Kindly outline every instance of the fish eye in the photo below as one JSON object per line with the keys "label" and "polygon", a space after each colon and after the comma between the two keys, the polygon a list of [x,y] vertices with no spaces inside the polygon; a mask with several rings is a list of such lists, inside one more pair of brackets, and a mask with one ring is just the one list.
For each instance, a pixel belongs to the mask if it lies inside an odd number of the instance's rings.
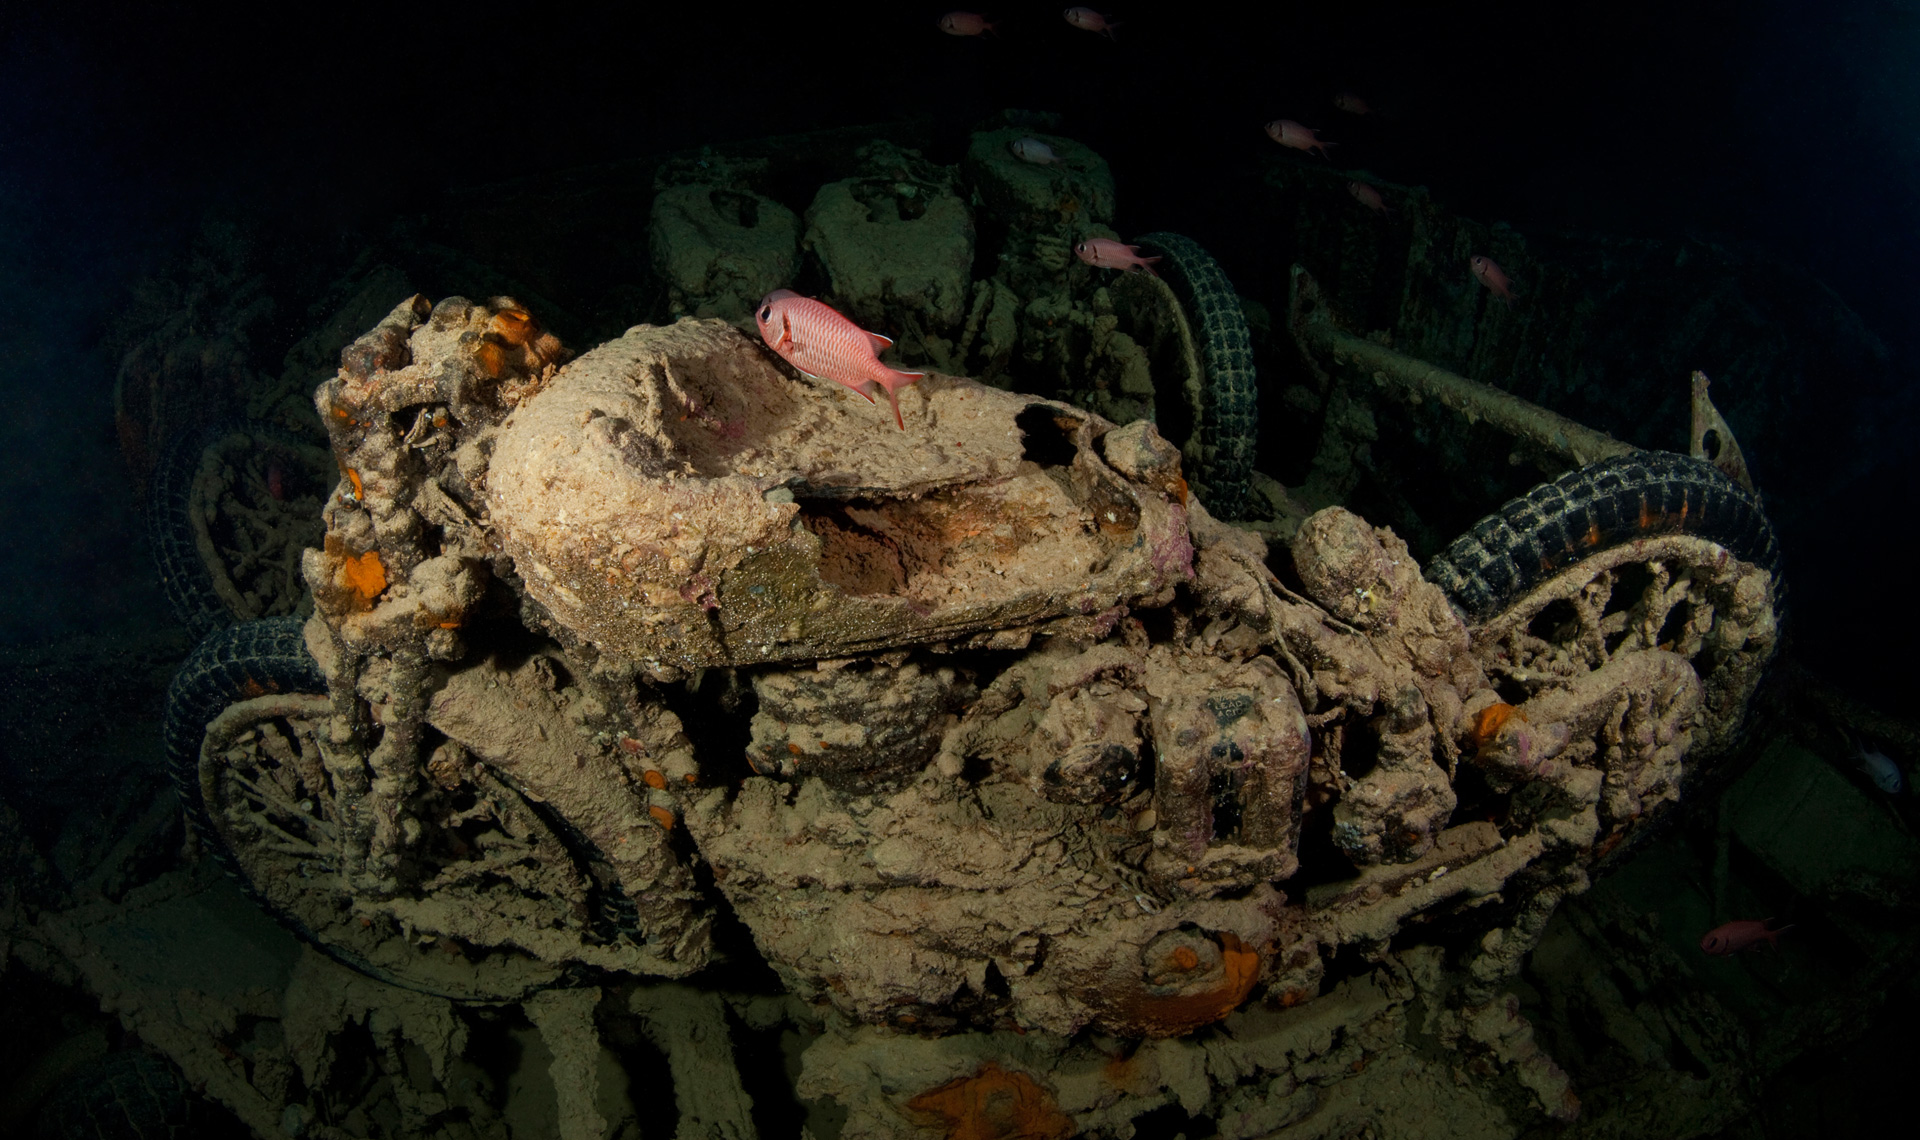
{"label": "fish eye", "polygon": [[771,317],[771,306],[765,306],[761,311],[759,315],[759,320],[763,322],[769,321]]}

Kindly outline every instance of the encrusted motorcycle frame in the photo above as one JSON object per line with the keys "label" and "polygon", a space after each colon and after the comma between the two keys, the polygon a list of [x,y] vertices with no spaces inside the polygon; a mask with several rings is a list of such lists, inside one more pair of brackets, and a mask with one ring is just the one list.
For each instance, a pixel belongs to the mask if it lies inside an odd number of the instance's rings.
{"label": "encrusted motorcycle frame", "polygon": [[[252,625],[203,647],[181,678],[215,728],[169,727],[191,814],[263,903],[334,956],[400,983],[463,998],[509,998],[592,970],[684,977],[710,961],[716,896],[723,896],[792,991],[868,1023],[1173,1036],[1220,1019],[1258,990],[1286,1005],[1314,997],[1327,956],[1340,946],[1381,947],[1408,921],[1461,921],[1486,927],[1572,889],[1731,739],[1776,638],[1777,557],[1756,501],[1704,462],[1637,452],[1577,470],[1505,510],[1435,561],[1431,582],[1398,538],[1337,507],[1314,514],[1293,538],[1288,582],[1274,575],[1263,539],[1213,519],[1183,480],[1180,453],[1144,421],[1120,427],[1082,410],[935,373],[903,394],[904,435],[838,386],[801,377],[722,321],[640,327],[573,360],[518,304],[411,298],[351,348],[316,398],[341,470],[322,548],[306,552],[315,617]],[[1481,955],[1497,963],[1525,950],[1493,939]]]}

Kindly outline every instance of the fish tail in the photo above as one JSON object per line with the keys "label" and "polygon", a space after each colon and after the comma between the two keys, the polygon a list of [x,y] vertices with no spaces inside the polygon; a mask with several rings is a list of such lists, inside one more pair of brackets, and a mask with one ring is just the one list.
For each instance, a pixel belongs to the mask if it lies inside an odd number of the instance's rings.
{"label": "fish tail", "polygon": [[925,373],[900,370],[881,365],[886,373],[884,377],[875,381],[877,385],[885,389],[896,418],[900,430],[904,431],[904,422],[898,400],[897,390],[911,385],[924,377]]}

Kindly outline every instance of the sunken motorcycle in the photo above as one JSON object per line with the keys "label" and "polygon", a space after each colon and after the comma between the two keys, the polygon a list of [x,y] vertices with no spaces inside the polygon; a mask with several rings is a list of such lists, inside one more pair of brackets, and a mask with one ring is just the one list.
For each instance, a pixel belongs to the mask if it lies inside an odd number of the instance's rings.
{"label": "sunken motorcycle", "polygon": [[209,636],[180,673],[168,709],[169,756],[189,817],[208,847],[266,910],[331,957],[389,982],[455,998],[497,1001],[600,973],[683,978],[710,963],[722,898],[792,993],[872,1024],[1175,1036],[1222,1018],[1257,992],[1287,1004],[1313,997],[1333,951],[1382,945],[1410,921],[1526,929],[1710,770],[1732,741],[1776,639],[1779,555],[1755,497],[1706,462],[1636,451],[1580,467],[1506,505],[1421,568],[1398,537],[1337,506],[1311,515],[1283,550],[1213,518],[1187,485],[1181,453],[1144,420],[1120,427],[1081,409],[935,373],[903,393],[904,434],[830,383],[809,381],[723,321],[640,327],[573,360],[515,303],[413,298],[352,345],[316,397],[342,477],[303,565],[315,615],[239,624]]}

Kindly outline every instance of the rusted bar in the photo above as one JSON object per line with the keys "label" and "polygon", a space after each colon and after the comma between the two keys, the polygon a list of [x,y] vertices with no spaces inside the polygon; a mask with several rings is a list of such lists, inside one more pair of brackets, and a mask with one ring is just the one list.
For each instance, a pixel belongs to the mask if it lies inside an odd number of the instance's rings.
{"label": "rusted bar", "polygon": [[1630,445],[1487,384],[1450,372],[1341,330],[1320,297],[1317,283],[1303,267],[1293,266],[1289,322],[1297,344],[1315,368],[1325,373],[1332,364],[1371,378],[1377,388],[1410,405],[1432,400],[1473,422],[1483,422],[1578,466],[1638,450]]}

